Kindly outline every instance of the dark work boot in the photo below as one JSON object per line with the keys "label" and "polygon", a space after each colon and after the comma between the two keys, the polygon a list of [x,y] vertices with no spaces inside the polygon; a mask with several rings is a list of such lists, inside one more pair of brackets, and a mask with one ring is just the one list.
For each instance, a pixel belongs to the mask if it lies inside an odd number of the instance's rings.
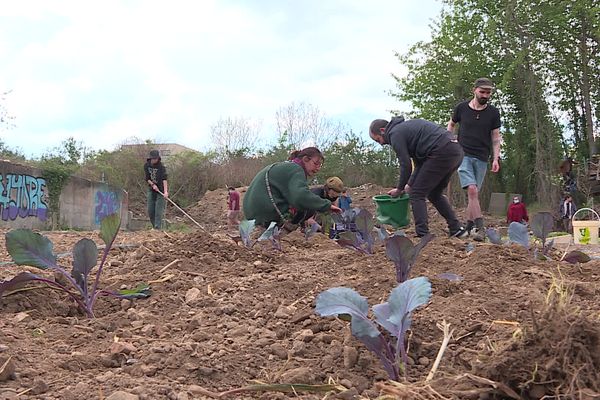
{"label": "dark work boot", "polygon": [[480,242],[481,242],[485,241],[485,237],[486,237],[485,233],[484,222],[483,218],[478,218],[474,221],[476,229],[476,233],[473,237],[473,240]]}
{"label": "dark work boot", "polygon": [[469,237],[471,235],[471,231],[472,231],[475,225],[473,221],[472,220],[468,220],[465,229],[467,232]]}

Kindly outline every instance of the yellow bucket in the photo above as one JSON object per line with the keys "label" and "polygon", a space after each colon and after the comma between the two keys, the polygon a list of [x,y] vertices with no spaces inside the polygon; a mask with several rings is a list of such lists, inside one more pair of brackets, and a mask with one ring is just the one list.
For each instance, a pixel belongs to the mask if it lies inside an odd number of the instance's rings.
{"label": "yellow bucket", "polygon": [[[582,208],[575,213],[572,218],[574,244],[599,244],[600,218],[597,212],[592,209],[588,208]],[[597,220],[592,221],[590,220],[575,220],[576,215],[582,211],[589,211],[593,213]]]}

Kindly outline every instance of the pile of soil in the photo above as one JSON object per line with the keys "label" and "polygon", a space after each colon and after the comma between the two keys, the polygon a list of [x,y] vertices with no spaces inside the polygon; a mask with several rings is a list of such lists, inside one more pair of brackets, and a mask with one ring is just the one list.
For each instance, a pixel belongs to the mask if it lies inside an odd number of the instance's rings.
{"label": "pile of soil", "polygon": [[[207,191],[199,201],[186,209],[186,212],[202,225],[211,229],[218,229],[227,225],[227,206],[228,192],[225,188],[212,191]],[[240,201],[243,202],[243,197],[246,192],[247,186],[235,189],[240,193]],[[183,219],[182,221],[188,224],[191,221]],[[177,210],[172,212],[177,215]]]}
{"label": "pile of soil", "polygon": [[[272,383],[321,384],[331,380],[350,389],[344,396],[378,397],[377,383],[388,379],[375,356],[350,335],[348,323],[337,319],[322,318],[314,314],[314,300],[321,291],[337,286],[351,287],[367,298],[372,306],[386,300],[395,284],[395,270],[380,244],[373,255],[364,255],[340,247],[320,234],[307,241],[299,232],[283,237],[283,252],[274,251],[262,241],[249,250],[220,230],[211,235],[197,230],[187,233],[142,232],[124,233],[118,237],[119,247],[111,251],[101,286],[115,289],[134,286],[139,282],[152,282],[152,297],[133,301],[102,298],[97,303],[95,319],[86,319],[64,294],[41,286],[4,297],[0,305],[0,361],[10,358],[15,370],[11,380],[0,382],[0,398],[32,399],[60,399],[103,398],[118,390],[135,394],[140,399],[202,399],[207,390],[218,392],[242,386],[253,380]],[[577,267],[555,261],[534,261],[531,254],[519,247],[474,243],[474,250],[467,249],[467,241],[445,238],[443,222],[432,212],[432,230],[439,236],[423,250],[411,276],[427,276],[433,284],[432,302],[414,313],[409,345],[408,382],[422,382],[432,366],[443,336],[437,325],[445,320],[456,331],[437,373],[442,377],[474,372],[505,383],[528,398],[528,392],[520,388],[532,357],[541,356],[553,336],[526,336],[529,326],[545,326],[545,298],[559,265],[563,279],[573,287],[572,301],[584,315],[598,315],[598,260]],[[100,243],[96,233],[74,232],[49,233],[57,253],[68,252],[75,241],[87,236]],[[568,356],[586,346],[597,345],[596,324],[571,324],[592,339],[585,341],[574,333]],[[596,368],[597,350],[588,347],[591,358],[572,356],[569,366],[580,369],[578,362],[589,361]],[[369,199],[379,187],[352,192],[357,206]],[[5,266],[0,271],[0,280],[32,268]],[[277,393],[256,394],[246,393],[238,397],[287,398]],[[460,280],[444,280],[441,273],[459,274]],[[544,374],[539,379],[559,380],[559,375]],[[320,395],[302,394],[302,398],[324,398]],[[60,259],[67,268],[71,260],[67,257]],[[568,326],[563,324],[551,331],[556,333]],[[597,390],[592,385],[578,389]],[[10,260],[3,251],[1,261]],[[521,343],[514,341],[523,331]],[[215,194],[224,203],[224,194]],[[493,365],[500,375],[493,375]]]}

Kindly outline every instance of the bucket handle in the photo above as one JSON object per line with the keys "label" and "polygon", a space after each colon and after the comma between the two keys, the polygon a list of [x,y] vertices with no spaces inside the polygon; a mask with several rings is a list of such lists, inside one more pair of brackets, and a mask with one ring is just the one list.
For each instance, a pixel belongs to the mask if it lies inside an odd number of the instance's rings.
{"label": "bucket handle", "polygon": [[575,221],[575,217],[579,212],[584,211],[590,211],[594,214],[598,221],[599,220],[600,222],[600,216],[594,209],[588,208],[582,208],[578,210],[573,214],[572,221]]}

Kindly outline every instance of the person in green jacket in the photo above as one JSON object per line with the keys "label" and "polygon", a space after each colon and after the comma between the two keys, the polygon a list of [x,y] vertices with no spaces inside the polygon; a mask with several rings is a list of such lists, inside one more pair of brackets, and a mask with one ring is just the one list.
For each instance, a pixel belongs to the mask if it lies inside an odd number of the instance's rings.
{"label": "person in green jacket", "polygon": [[255,220],[255,224],[267,227],[271,222],[275,222],[289,232],[294,230],[317,212],[342,212],[339,208],[326,199],[321,198],[309,189],[307,178],[314,176],[320,169],[324,160],[322,153],[316,147],[309,147],[299,151],[294,151],[287,162],[280,162],[267,166],[258,173],[252,181],[244,197],[243,210],[245,217],[249,220]]}

